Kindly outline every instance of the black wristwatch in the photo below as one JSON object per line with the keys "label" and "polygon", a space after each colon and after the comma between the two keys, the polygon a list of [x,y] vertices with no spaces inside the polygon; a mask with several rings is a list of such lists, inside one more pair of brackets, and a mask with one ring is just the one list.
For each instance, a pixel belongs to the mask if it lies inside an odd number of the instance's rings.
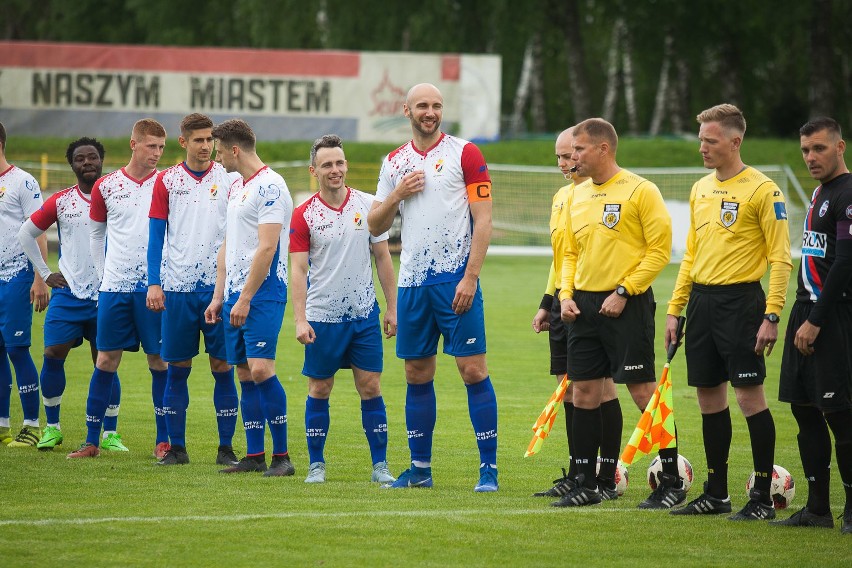
{"label": "black wristwatch", "polygon": [[763,316],[763,318],[771,323],[777,324],[780,320],[780,318],[777,314],[773,313],[768,313]]}
{"label": "black wristwatch", "polygon": [[619,296],[625,298],[629,298],[630,294],[626,291],[628,290],[622,285],[620,285],[616,288],[615,293]]}

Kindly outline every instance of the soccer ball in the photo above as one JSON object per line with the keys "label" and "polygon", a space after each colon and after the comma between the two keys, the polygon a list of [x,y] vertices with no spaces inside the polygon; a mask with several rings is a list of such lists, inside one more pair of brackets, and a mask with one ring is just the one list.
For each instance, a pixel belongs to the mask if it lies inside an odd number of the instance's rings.
{"label": "soccer ball", "polygon": [[[615,476],[616,490],[618,495],[622,496],[625,492],[628,486],[628,471],[626,466],[619,460],[616,467]],[[601,459],[599,456],[597,459],[596,474],[599,474],[601,463]]]}
{"label": "soccer ball", "polygon": [[[795,495],[795,483],[793,478],[789,471],[778,465],[774,465],[773,470],[770,488],[770,496],[774,503],[775,509],[783,509],[788,508]],[[755,478],[753,471],[746,484],[746,494],[749,494],[754,484]]]}
{"label": "soccer ball", "polygon": [[[688,460],[683,455],[678,455],[678,464],[679,474],[683,482],[684,490],[688,492],[693,482],[694,476],[693,468]],[[662,472],[662,464],[659,455],[656,455],[647,469],[647,475],[648,483],[652,490],[657,489],[657,474]]]}

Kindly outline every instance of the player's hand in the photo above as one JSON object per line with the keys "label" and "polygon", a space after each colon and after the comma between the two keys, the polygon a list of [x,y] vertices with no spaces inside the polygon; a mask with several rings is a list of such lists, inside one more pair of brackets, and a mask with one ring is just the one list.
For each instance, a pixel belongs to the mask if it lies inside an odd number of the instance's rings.
{"label": "player's hand", "polygon": [[397,315],[395,310],[389,310],[389,309],[385,311],[383,321],[383,329],[385,334],[385,338],[388,339],[395,336],[397,332]]}
{"label": "player's hand", "polygon": [[404,175],[394,190],[399,196],[401,200],[405,199],[423,191],[425,188],[425,172],[422,170],[416,170]]}
{"label": "player's hand", "polygon": [[164,294],[161,285],[149,285],[147,294],[146,303],[148,309],[155,312],[161,312],[165,310],[165,303]]}
{"label": "player's hand", "polygon": [[61,272],[54,272],[49,275],[45,281],[46,284],[51,288],[66,288],[68,283]]}
{"label": "player's hand", "polygon": [[302,345],[313,344],[316,338],[315,332],[311,325],[306,321],[296,321],[296,338]]}
{"label": "player's hand", "polygon": [[667,352],[671,345],[678,342],[677,332],[678,322],[678,317],[670,314],[667,314],[666,319],[664,336],[665,348]]}
{"label": "player's hand", "polygon": [[477,287],[477,279],[472,277],[465,275],[456,287],[455,295],[452,304],[453,311],[457,314],[462,314],[470,310]]}
{"label": "player's hand", "polygon": [[627,298],[621,296],[614,292],[612,292],[604,301],[599,312],[602,315],[613,318],[618,318],[621,314],[627,302]]}
{"label": "player's hand", "polygon": [[813,325],[809,321],[805,321],[797,330],[794,339],[794,343],[796,347],[802,354],[806,356],[814,353],[814,344],[821,329],[821,327]]}
{"label": "player's hand", "polygon": [[49,289],[47,284],[39,277],[34,280],[30,290],[30,302],[33,306],[36,312],[42,312],[47,308],[49,301]]}
{"label": "player's hand", "polygon": [[549,318],[550,314],[548,310],[541,308],[537,312],[532,321],[532,328],[537,334],[543,331],[548,331],[550,328]]}
{"label": "player's hand", "polygon": [[230,324],[234,327],[242,327],[245,323],[250,310],[250,301],[246,301],[241,296],[234,305],[230,313]]}
{"label": "player's hand", "polygon": [[213,325],[221,321],[222,321],[221,314],[223,301],[215,298],[214,297],[204,313],[205,321],[208,325]]}
{"label": "player's hand", "polygon": [[566,299],[561,301],[561,317],[564,322],[574,322],[581,313],[573,299]]}
{"label": "player's hand", "polygon": [[764,355],[764,348],[766,351],[765,355],[769,356],[771,353],[777,340],[778,332],[778,324],[770,322],[764,319],[758,331],[756,340],[755,351],[756,355]]}

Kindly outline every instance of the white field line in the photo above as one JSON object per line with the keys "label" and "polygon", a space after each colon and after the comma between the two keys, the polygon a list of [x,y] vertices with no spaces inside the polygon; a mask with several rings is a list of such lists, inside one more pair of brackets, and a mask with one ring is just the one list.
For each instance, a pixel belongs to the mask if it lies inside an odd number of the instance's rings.
{"label": "white field line", "polygon": [[0,519],[0,526],[35,526],[88,525],[110,523],[128,523],[132,524],[151,523],[199,522],[228,522],[254,520],[295,519],[337,519],[371,517],[410,517],[414,518],[488,516],[494,515],[505,516],[537,515],[546,514],[555,515],[560,514],[564,515],[636,512],[636,508],[612,508],[584,507],[566,511],[562,509],[543,507],[538,509],[514,510],[478,509],[414,511],[369,511],[347,512],[291,512],[223,515],[142,516],[74,518],[70,519],[56,518],[30,519]]}

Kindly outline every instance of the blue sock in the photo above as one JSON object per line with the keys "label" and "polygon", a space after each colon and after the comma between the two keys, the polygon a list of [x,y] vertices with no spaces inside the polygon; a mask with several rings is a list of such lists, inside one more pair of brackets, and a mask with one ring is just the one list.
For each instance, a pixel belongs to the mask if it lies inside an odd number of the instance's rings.
{"label": "blue sock", "polygon": [[255,383],[251,381],[240,382],[242,395],[240,403],[242,416],[247,444],[246,454],[249,456],[259,455],[264,453],[265,422],[260,397],[260,391]]}
{"label": "blue sock", "polygon": [[261,402],[264,416],[269,426],[273,444],[273,455],[282,455],[288,452],[287,435],[287,408],[286,393],[277,376],[273,375],[269,379],[257,384],[259,390],[261,394]]}
{"label": "blue sock", "polygon": [[434,388],[434,380],[424,384],[408,384],[407,389],[405,411],[409,447],[412,461],[431,463],[432,440],[436,421],[436,398]]}
{"label": "blue sock", "polygon": [[28,347],[7,347],[8,354],[15,371],[22,407],[25,425],[38,426],[39,414],[39,395],[38,374]]}
{"label": "blue sock", "polygon": [[117,432],[117,425],[121,396],[121,387],[118,374],[116,374],[112,384],[111,392],[108,405],[103,422],[103,429],[104,433],[113,432]]}
{"label": "blue sock", "polygon": [[46,418],[46,422],[48,426],[58,426],[60,422],[60,408],[62,396],[64,392],[66,384],[66,377],[64,367],[65,360],[50,358],[44,355],[40,379],[41,388]]}
{"label": "blue sock", "polygon": [[361,412],[362,424],[369,446],[373,464],[387,461],[387,418],[386,409],[382,395],[374,398],[361,401]]}
{"label": "blue sock", "polygon": [[191,372],[191,367],[179,367],[169,363],[167,373],[167,382],[163,402],[169,438],[171,445],[185,447],[186,416],[189,403],[188,378]]}
{"label": "blue sock", "polygon": [[167,380],[167,370],[160,371],[149,368],[152,378],[152,398],[155,416],[156,434],[156,444],[169,442],[168,432],[164,408],[164,397]]}
{"label": "blue sock", "polygon": [[8,420],[10,416],[10,407],[12,383],[13,380],[10,366],[5,346],[0,346],[0,418]]}
{"label": "blue sock", "polygon": [[86,407],[87,436],[86,440],[88,444],[98,445],[100,441],[100,437],[102,421],[107,408],[113,381],[116,373],[106,372],[95,367],[90,383],[89,392]]}
{"label": "blue sock", "polygon": [[234,379],[234,369],[223,372],[213,372],[212,374],[215,380],[213,396],[213,401],[216,413],[220,445],[232,446],[236,425],[239,400]]}
{"label": "blue sock", "polygon": [[306,400],[305,417],[305,421],[307,444],[309,456],[309,463],[320,462],[325,462],[323,452],[327,435],[330,425],[329,400],[315,398],[308,396]]}
{"label": "blue sock", "polygon": [[469,413],[476,437],[480,455],[480,464],[496,466],[497,448],[497,405],[496,396],[489,376],[482,381],[471,385],[466,385],[467,389]]}

